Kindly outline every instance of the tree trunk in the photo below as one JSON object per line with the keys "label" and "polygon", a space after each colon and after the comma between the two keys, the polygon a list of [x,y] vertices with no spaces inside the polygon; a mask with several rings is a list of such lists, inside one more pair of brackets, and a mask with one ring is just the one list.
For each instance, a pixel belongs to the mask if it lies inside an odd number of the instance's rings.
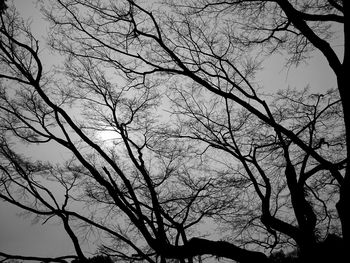
{"label": "tree trunk", "polygon": [[[347,21],[350,19],[345,19],[344,26],[344,55],[341,72],[337,72],[337,82],[340,95],[342,102],[346,134],[346,141],[347,159],[345,175],[343,182],[340,189],[340,199],[336,206],[341,221],[344,244],[350,244],[350,214],[347,210],[350,206],[350,104],[348,100],[347,95],[349,92],[348,81],[347,76],[350,72],[350,52],[349,48],[350,38],[350,23]],[[350,1],[343,1],[343,5],[344,15],[345,18],[350,18]]]}

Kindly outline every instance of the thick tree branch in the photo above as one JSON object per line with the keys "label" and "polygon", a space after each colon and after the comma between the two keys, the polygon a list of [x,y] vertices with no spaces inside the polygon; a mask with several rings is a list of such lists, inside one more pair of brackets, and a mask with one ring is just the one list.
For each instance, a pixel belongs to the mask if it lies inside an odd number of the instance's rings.
{"label": "thick tree branch", "polygon": [[186,245],[176,247],[164,244],[157,247],[156,250],[163,255],[168,258],[180,259],[198,256],[201,255],[212,255],[217,257],[221,257],[231,259],[241,263],[248,263],[255,262],[264,263],[269,261],[266,255],[262,253],[246,250],[224,241],[213,241],[205,239],[197,238],[191,238]]}

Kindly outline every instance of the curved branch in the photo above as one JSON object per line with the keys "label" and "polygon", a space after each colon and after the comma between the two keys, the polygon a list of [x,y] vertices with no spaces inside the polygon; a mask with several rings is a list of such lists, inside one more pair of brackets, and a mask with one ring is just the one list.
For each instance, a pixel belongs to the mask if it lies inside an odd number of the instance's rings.
{"label": "curved branch", "polygon": [[191,238],[186,245],[176,247],[174,246],[164,244],[159,246],[159,248],[155,251],[157,251],[167,258],[179,259],[183,259],[203,255],[213,255],[217,257],[222,257],[234,260],[242,263],[245,262],[249,263],[254,262],[264,263],[269,261],[267,256],[264,253],[251,251],[249,250],[243,249],[228,242],[224,241],[213,241],[200,238]]}
{"label": "curved branch", "polygon": [[8,259],[14,259],[30,261],[49,262],[67,263],[68,262],[67,260],[73,259],[77,259],[77,256],[71,255],[64,256],[55,258],[43,257],[25,256],[17,255],[13,255],[1,252],[0,251],[0,256],[5,258]]}

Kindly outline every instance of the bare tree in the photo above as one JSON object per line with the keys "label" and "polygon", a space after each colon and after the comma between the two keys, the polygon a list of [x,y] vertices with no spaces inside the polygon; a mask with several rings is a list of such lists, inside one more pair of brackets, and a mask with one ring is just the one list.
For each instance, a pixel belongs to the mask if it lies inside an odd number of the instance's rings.
{"label": "bare tree", "polygon": [[[87,259],[81,247],[78,230],[95,231],[104,237],[98,252],[117,260],[163,262],[174,259],[183,262],[202,261],[203,256],[221,257],[241,262],[273,262],[280,259],[278,250],[295,251],[299,261],[322,260],[333,258],[344,261],[349,221],[345,208],[349,203],[348,141],[349,135],[349,111],[345,98],[348,57],[347,46],[346,1],[166,1],[161,3],[129,1],[55,0],[43,5],[45,16],[51,24],[50,47],[66,57],[63,67],[53,72],[46,71],[40,56],[38,42],[13,8],[9,7],[1,12],[0,45],[1,74],[0,106],[1,144],[1,199],[23,209],[40,221],[59,220],[72,241],[76,254],[55,258],[46,258],[0,254],[3,258],[61,262],[74,258],[85,263]],[[266,56],[278,52],[286,52],[289,64],[299,65],[316,49],[322,52],[337,77],[337,89],[318,94],[311,93],[308,88],[288,89],[269,94],[261,88],[255,75]],[[15,151],[17,143],[56,145],[71,153],[64,163],[54,164],[31,159]],[[345,43],[342,63],[330,45],[336,34],[342,34]],[[200,230],[200,224],[208,225],[211,221],[219,224],[223,231],[215,229],[208,238]],[[105,143],[98,138],[99,134],[107,130],[116,134],[112,143]],[[338,25],[344,25],[344,33],[338,30]],[[220,240],[214,241],[213,236],[220,236]]]}

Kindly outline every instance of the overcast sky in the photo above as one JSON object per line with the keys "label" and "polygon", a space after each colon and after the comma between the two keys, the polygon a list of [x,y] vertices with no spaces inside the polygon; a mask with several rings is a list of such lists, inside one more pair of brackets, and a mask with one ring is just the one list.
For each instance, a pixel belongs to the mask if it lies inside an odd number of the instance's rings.
{"label": "overcast sky", "polygon": [[[71,242],[67,237],[66,233],[62,227],[51,222],[45,225],[37,224],[32,224],[30,219],[18,215],[21,211],[11,206],[0,201],[0,251],[11,254],[17,254],[39,256],[61,256],[70,253],[75,253]],[[47,24],[43,20],[35,0],[13,0],[17,9],[24,18],[32,20],[32,28],[35,35],[40,41],[39,44],[41,48],[45,48],[44,38],[48,28]],[[40,151],[33,153],[36,155],[42,155],[45,159],[52,158],[58,159],[60,154],[53,157],[53,153],[57,153],[56,149],[53,151],[47,147],[46,152]],[[50,63],[48,55],[48,52],[41,52],[42,60]],[[87,243],[84,250],[93,252],[95,249],[93,243],[90,247]],[[23,145],[22,152],[28,152],[28,148]],[[7,1],[11,4],[11,0]]]}
{"label": "overcast sky", "polygon": [[[7,253],[13,253],[26,255],[47,256],[59,256],[73,251],[71,243],[66,237],[65,233],[60,226],[50,224],[44,225],[32,225],[28,219],[16,216],[17,210],[1,202],[0,203],[0,251]],[[313,90],[317,90],[321,92],[335,87],[335,79],[324,59],[320,56],[316,55],[308,64],[296,70],[292,68],[288,71],[286,69],[282,69],[281,58],[270,58],[264,65],[265,71],[258,76],[262,85],[270,87],[272,89],[284,88],[289,86],[294,87],[307,86],[305,85],[310,84]],[[14,2],[20,13],[26,18],[32,17],[33,23],[33,28],[34,32],[39,39],[44,36],[47,29],[47,26],[41,18],[40,12],[35,8],[35,1],[29,0],[15,0]],[[48,58],[42,57],[43,62]],[[41,47],[45,47],[42,41]],[[89,249],[93,250],[93,245]],[[85,246],[87,251],[89,247]],[[27,150],[23,147],[23,151]]]}

